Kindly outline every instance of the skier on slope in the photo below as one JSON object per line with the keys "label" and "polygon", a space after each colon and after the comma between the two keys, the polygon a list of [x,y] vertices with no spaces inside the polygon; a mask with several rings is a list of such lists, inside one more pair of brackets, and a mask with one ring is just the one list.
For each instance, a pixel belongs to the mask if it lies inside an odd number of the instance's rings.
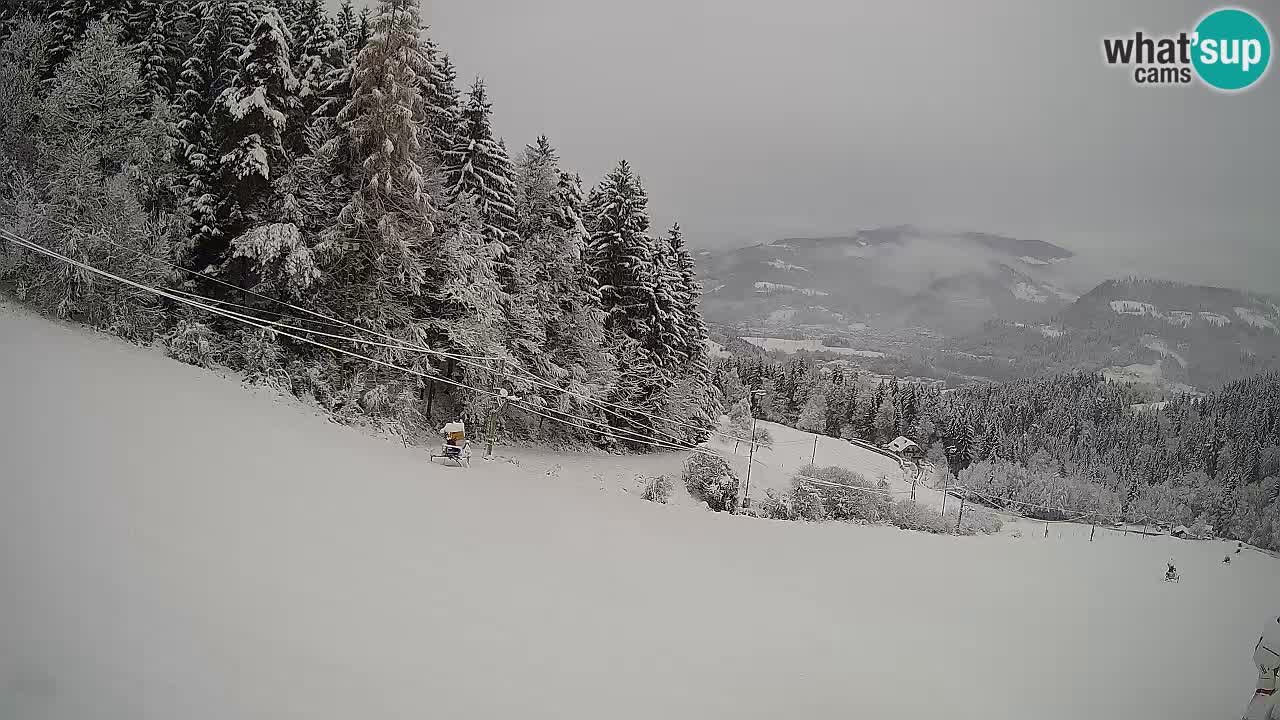
{"label": "skier on slope", "polygon": [[1280,720],[1280,696],[1276,696],[1277,684],[1277,675],[1280,671],[1280,616],[1268,622],[1255,648],[1254,661],[1258,669],[1255,693],[1242,720]]}

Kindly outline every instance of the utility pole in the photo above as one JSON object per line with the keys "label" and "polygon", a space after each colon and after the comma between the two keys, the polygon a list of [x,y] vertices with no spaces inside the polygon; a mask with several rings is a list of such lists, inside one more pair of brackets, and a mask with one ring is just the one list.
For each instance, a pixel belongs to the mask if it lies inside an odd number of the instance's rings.
{"label": "utility pole", "polygon": [[816,452],[818,445],[818,437],[815,433],[813,450],[811,456],[811,465],[816,465]]}
{"label": "utility pole", "polygon": [[963,512],[967,495],[967,493],[961,497],[961,502],[958,515],[957,524],[956,528],[957,534],[960,532],[963,515]]}
{"label": "utility pole", "polygon": [[[485,459],[488,460],[492,458],[494,444],[496,439],[496,425],[497,413],[502,410],[506,399],[506,392],[504,388],[500,398],[490,404],[487,421],[487,443]],[[491,393],[497,390],[498,374],[491,374],[490,389]],[[505,358],[500,363],[501,374],[505,376]]]}
{"label": "utility pole", "polygon": [[942,504],[942,513],[945,518],[945,510],[948,493],[948,488],[949,478],[944,475],[944,482]]}
{"label": "utility pole", "polygon": [[[749,488],[753,462],[754,450],[756,443],[756,414],[753,409],[752,416],[752,422],[749,452],[749,459],[744,488],[742,511],[750,510]],[[763,390],[758,390],[750,392],[753,397],[764,394]]]}

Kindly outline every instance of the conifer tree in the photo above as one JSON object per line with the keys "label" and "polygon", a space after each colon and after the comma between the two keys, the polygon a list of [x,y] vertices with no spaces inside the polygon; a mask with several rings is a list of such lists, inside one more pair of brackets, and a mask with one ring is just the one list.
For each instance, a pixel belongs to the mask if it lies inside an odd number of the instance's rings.
{"label": "conifer tree", "polygon": [[136,54],[141,64],[140,75],[154,97],[167,100],[173,96],[178,75],[185,52],[183,45],[184,33],[187,29],[182,22],[183,14],[177,0],[156,0],[140,3],[137,7],[131,25],[140,29],[140,35],[136,48]]}
{"label": "conifer tree", "polygon": [[[61,0],[52,9],[48,18],[51,28],[51,39],[49,51],[50,72],[69,55],[91,22],[100,21],[114,26],[122,36],[130,35],[125,29],[130,23],[134,8],[132,0]],[[122,37],[126,44],[136,41],[134,37]]]}
{"label": "conifer tree", "polygon": [[306,122],[326,100],[324,92],[331,75],[348,64],[348,53],[345,41],[337,28],[324,11],[321,0],[301,0],[296,9],[296,18],[290,27],[292,62],[298,85],[297,93],[298,101],[290,117],[291,131],[287,134],[286,147],[295,152],[301,152],[304,147],[302,132]]}
{"label": "conifer tree", "polygon": [[248,43],[253,20],[247,4],[240,0],[204,1],[195,4],[184,19],[197,29],[179,75],[176,92],[178,105],[176,129],[180,174],[179,183],[184,191],[189,233],[188,246],[180,258],[194,269],[203,270],[221,261],[230,240],[227,234],[221,163],[226,130],[216,106],[224,91],[233,86],[240,69],[239,59]]}
{"label": "conifer tree", "polygon": [[[427,61],[419,48],[417,0],[380,0],[369,40],[353,61],[351,99],[338,115],[345,137],[354,190],[318,249],[326,258],[320,301],[371,330],[419,345],[435,341],[423,320],[422,299],[435,289],[429,284],[427,254],[435,237],[436,209],[431,201],[429,168],[423,166],[422,128],[426,113],[420,88]],[[359,405],[371,412],[414,416],[420,382],[384,368],[365,368],[353,380],[353,391],[369,397]],[[423,354],[392,348],[369,348],[373,356],[426,372],[428,366]]]}
{"label": "conifer tree", "polygon": [[634,175],[629,164],[623,159],[598,187],[591,208],[595,226],[590,243],[588,260],[600,291],[602,307],[606,315],[605,329],[618,332],[640,342],[646,340],[650,332],[656,270],[647,232],[650,224],[647,214],[647,196],[638,177]]}
{"label": "conifer tree", "polygon": [[358,49],[356,45],[359,38],[358,32],[359,28],[358,21],[352,5],[351,0],[343,0],[336,15],[334,22],[339,38],[343,40],[352,56]]}
{"label": "conifer tree", "polygon": [[257,212],[271,190],[271,182],[283,168],[287,160],[282,140],[289,113],[297,102],[298,81],[293,74],[290,61],[290,34],[276,9],[260,5],[256,26],[240,60],[240,70],[234,84],[222,92],[217,102],[225,127],[224,152],[219,161],[224,185],[229,191],[227,199],[234,207],[228,214],[244,225],[261,220]]}
{"label": "conifer tree", "polygon": [[449,191],[455,199],[465,194],[473,198],[479,214],[478,218],[487,237],[505,248],[499,259],[499,276],[509,291],[511,281],[510,268],[505,256],[517,239],[516,228],[513,170],[505,149],[493,136],[491,125],[491,108],[483,81],[477,78],[461,111],[460,122],[453,147],[446,155],[444,164]]}
{"label": "conifer tree", "polygon": [[429,38],[424,36],[424,47],[429,60],[429,72],[425,79],[424,94],[427,105],[427,128],[431,145],[439,163],[445,164],[449,153],[455,149],[460,131],[461,111],[456,83],[456,73],[447,54],[440,50]]}

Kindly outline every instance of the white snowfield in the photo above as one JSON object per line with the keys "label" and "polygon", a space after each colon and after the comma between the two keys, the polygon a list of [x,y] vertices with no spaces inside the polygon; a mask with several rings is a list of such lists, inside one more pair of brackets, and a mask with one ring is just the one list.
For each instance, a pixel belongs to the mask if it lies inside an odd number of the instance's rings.
{"label": "white snowfield", "polygon": [[[502,459],[461,469],[428,464],[427,453],[336,425],[298,403],[85,331],[0,307],[0,718],[20,720],[468,718],[865,718],[1199,720],[1240,718],[1257,677],[1251,659],[1259,629],[1280,603],[1280,564],[1251,549],[1222,564],[1227,544],[1138,538],[1057,525],[1045,540],[1038,524],[1021,523],[1023,537],[939,537],[887,528],[769,521],[649,503],[617,490],[611,477],[679,467],[678,455],[631,457],[501,449]],[[800,443],[777,447],[768,462],[798,464],[808,460]],[[1182,582],[1163,583],[1164,561],[1176,558]]]}

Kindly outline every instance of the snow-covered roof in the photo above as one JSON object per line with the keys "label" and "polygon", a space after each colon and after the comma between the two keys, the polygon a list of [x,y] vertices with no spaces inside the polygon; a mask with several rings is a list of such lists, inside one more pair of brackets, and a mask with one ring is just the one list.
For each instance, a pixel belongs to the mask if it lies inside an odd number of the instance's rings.
{"label": "snow-covered roof", "polygon": [[903,436],[899,436],[889,443],[886,447],[893,452],[901,452],[909,448],[918,447],[916,443],[909,439]]}

